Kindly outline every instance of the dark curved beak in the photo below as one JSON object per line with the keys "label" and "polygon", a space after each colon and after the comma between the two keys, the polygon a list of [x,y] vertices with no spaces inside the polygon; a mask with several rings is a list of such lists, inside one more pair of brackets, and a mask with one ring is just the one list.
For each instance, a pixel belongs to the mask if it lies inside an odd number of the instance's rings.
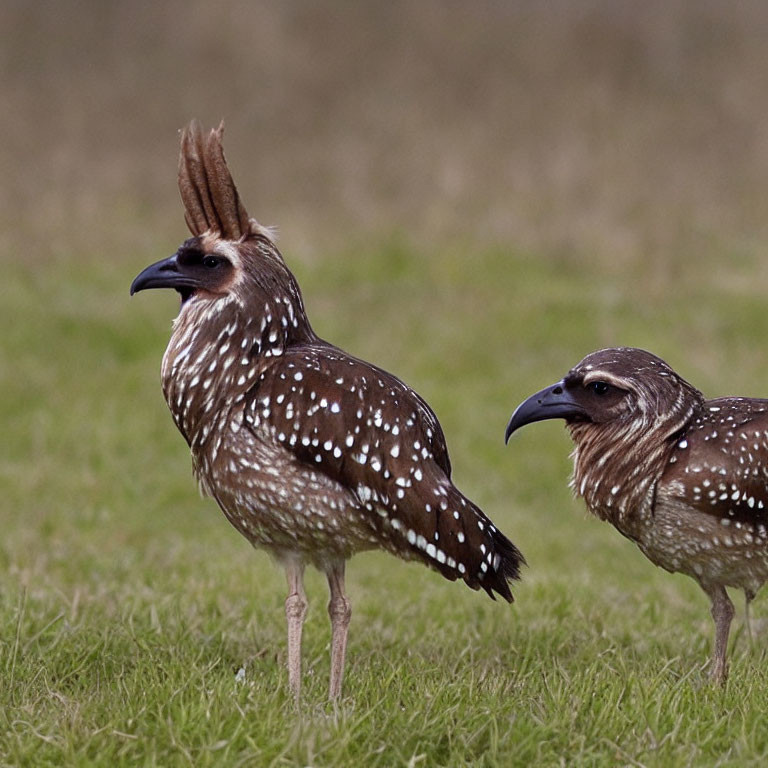
{"label": "dark curved beak", "polygon": [[179,290],[199,288],[198,281],[180,271],[176,254],[168,258],[151,265],[142,271],[132,282],[130,290],[131,295],[142,290],[156,288],[171,288]]}
{"label": "dark curved beak", "polygon": [[505,434],[505,443],[507,443],[513,432],[526,425],[534,422],[556,418],[577,419],[586,417],[586,411],[573,397],[562,381],[561,381],[534,394],[519,405],[513,414],[507,426]]}

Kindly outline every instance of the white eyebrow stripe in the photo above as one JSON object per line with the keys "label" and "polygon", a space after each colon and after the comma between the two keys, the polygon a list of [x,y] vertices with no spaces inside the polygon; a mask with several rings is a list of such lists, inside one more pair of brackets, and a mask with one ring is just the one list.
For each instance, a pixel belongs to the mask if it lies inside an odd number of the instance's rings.
{"label": "white eyebrow stripe", "polygon": [[596,370],[590,370],[583,378],[583,383],[585,386],[596,381],[603,381],[621,389],[627,390],[631,389],[630,381],[626,379],[616,376],[604,371]]}

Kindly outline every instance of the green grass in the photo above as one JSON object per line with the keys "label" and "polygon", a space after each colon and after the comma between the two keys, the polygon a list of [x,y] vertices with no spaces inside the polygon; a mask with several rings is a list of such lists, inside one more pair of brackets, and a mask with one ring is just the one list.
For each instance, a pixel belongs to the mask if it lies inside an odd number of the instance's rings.
{"label": "green grass", "polygon": [[764,374],[768,272],[756,255],[717,248],[667,263],[615,265],[600,258],[458,248],[418,254],[396,237],[390,242],[306,261],[292,260],[318,333],[406,378],[430,401],[445,427],[459,484],[522,549],[530,561],[511,607],[382,554],[359,555],[348,567],[348,584],[353,610],[344,698],[336,708],[327,704],[329,630],[323,578],[309,572],[303,703],[296,713],[286,686],[283,574],[232,530],[212,502],[198,499],[185,446],[166,411],[159,387],[159,366],[177,299],[152,293],[128,300],[130,279],[161,252],[145,252],[109,262],[91,255],[40,260],[32,267],[5,265],[0,300],[0,487],[2,495],[0,557],[0,763],[10,765],[363,765],[367,766],[762,765],[768,757],[764,704],[768,693],[761,599],[756,602],[757,643],[751,650],[736,619],[727,688],[711,689],[701,668],[709,653],[712,632],[706,598],[691,580],[658,571],[612,529],[589,518],[567,492],[569,442],[560,424],[547,423],[518,434],[506,449],[501,435],[516,402],[560,376],[592,348],[617,343],[644,346],[658,353],[709,394],[768,394]]}

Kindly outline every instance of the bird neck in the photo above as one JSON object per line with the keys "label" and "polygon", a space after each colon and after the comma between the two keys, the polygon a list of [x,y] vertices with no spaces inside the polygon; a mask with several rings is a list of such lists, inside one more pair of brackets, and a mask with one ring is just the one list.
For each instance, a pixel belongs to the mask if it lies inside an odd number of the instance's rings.
{"label": "bird neck", "polygon": [[293,296],[290,291],[264,300],[257,291],[246,303],[233,296],[211,299],[194,298],[184,303],[177,319],[162,364],[162,380],[165,397],[177,426],[194,452],[210,440],[220,419],[226,418],[232,407],[243,401],[246,392],[256,385],[269,365],[284,354],[289,347],[317,339],[305,314],[300,295]]}
{"label": "bird neck", "polygon": [[575,493],[583,497],[590,512],[601,519],[609,521],[626,536],[634,539],[639,526],[652,515],[654,496],[656,485],[668,462],[677,440],[690,422],[696,403],[690,403],[662,419],[648,416],[624,422],[597,424],[584,422],[568,424],[575,447],[573,452],[574,470],[570,485]]}

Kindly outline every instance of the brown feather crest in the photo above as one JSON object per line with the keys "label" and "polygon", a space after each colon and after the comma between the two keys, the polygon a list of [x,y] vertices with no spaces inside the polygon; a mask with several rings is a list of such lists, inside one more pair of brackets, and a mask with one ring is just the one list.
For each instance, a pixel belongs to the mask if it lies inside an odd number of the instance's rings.
{"label": "brown feather crest", "polygon": [[206,135],[200,123],[194,119],[182,131],[178,181],[187,225],[194,236],[213,231],[226,240],[236,240],[252,234],[264,234],[266,230],[247,214],[226,163],[221,142],[224,126],[223,121]]}

